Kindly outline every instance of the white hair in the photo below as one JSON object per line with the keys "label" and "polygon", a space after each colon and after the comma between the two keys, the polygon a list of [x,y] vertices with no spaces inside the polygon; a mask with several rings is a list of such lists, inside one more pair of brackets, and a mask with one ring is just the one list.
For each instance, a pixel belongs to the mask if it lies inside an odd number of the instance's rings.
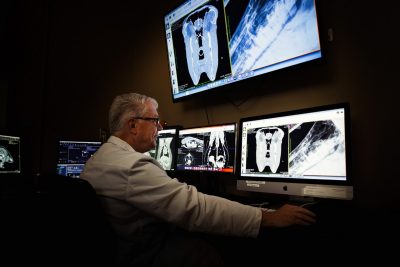
{"label": "white hair", "polygon": [[133,117],[139,117],[146,113],[146,103],[150,102],[154,105],[157,110],[158,106],[158,102],[154,98],[147,96],[135,93],[127,93],[120,95],[116,96],[113,101],[109,110],[109,123],[110,133],[112,134],[120,130],[126,121]]}

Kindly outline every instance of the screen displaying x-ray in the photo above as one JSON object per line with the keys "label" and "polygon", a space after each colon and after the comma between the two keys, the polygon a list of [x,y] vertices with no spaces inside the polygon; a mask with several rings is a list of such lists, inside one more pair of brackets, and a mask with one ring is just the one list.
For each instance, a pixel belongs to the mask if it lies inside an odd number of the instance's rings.
{"label": "screen displaying x-ray", "polygon": [[179,130],[177,162],[177,170],[201,171],[220,172],[234,173],[236,140],[236,123],[231,124],[219,125]]}
{"label": "screen displaying x-ray", "polygon": [[[352,192],[350,187],[331,187],[329,193],[324,193],[317,184],[332,185],[350,185],[349,160],[349,107],[345,103],[326,106],[247,118],[242,118],[240,122],[240,175],[242,189],[248,187],[257,187],[255,191],[270,190],[284,193],[291,187],[291,183],[302,183],[301,188],[297,193],[301,194],[310,193],[327,194],[337,194],[339,198],[347,198]],[[280,188],[277,184],[268,187],[265,181],[284,181]],[[259,181],[261,183],[251,182],[251,180]]]}
{"label": "screen displaying x-ray", "polygon": [[176,160],[176,149],[177,135],[178,129],[163,129],[158,132],[156,147],[153,152],[150,156],[157,160],[165,170],[175,170]]}
{"label": "screen displaying x-ray", "polygon": [[315,0],[269,0],[265,1],[251,0],[188,0],[166,15],[164,19],[173,100],[178,101],[188,96],[238,81],[320,58],[322,56],[320,43]]}
{"label": "screen displaying x-ray", "polygon": [[0,135],[0,173],[21,173],[20,154],[20,137],[14,136]]}

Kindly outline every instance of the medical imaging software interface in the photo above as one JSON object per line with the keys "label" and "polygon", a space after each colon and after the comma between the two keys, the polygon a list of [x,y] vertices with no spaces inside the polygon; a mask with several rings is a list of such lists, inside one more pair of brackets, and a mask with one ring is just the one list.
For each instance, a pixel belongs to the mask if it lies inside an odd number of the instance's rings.
{"label": "medical imaging software interface", "polygon": [[214,172],[234,172],[236,136],[236,124],[225,125],[204,127],[180,130],[179,133],[177,155],[177,170],[209,171]]}
{"label": "medical imaging software interface", "polygon": [[174,99],[230,83],[294,65],[321,57],[321,50],[319,38],[316,8],[314,0],[271,0],[267,1],[249,0],[191,0],[184,3],[164,17],[172,90]]}
{"label": "medical imaging software interface", "polygon": [[21,173],[20,158],[20,137],[3,135],[0,135],[0,173]]}
{"label": "medical imaging software interface", "polygon": [[93,141],[59,141],[59,149],[57,169],[57,173],[64,176],[68,176],[78,178],[83,170],[84,166],[86,162],[97,150],[101,146],[101,142]]}
{"label": "medical imaging software interface", "polygon": [[246,120],[242,122],[241,169],[241,176],[255,177],[318,179],[322,179],[342,181],[346,181],[345,124],[344,108],[339,108],[330,110],[255,120]]}
{"label": "medical imaging software interface", "polygon": [[177,133],[177,129],[166,129],[159,131],[157,141],[154,157],[161,165],[165,170],[174,170],[175,166],[176,158],[176,145]]}

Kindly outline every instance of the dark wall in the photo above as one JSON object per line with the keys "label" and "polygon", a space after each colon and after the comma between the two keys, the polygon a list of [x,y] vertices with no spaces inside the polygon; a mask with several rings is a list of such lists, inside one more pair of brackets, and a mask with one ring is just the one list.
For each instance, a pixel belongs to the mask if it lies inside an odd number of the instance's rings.
{"label": "dark wall", "polygon": [[[3,86],[0,96],[7,95],[7,107],[2,124],[4,128],[11,128],[25,136],[29,148],[23,161],[28,172],[54,172],[57,139],[61,138],[78,139],[99,139],[99,128],[107,129],[107,111],[113,97],[119,93],[134,91],[150,95],[158,99],[160,104],[159,113],[170,125],[177,124],[186,127],[236,121],[243,117],[340,102],[350,102],[352,114],[352,155],[356,202],[365,207],[384,207],[396,209],[400,196],[397,192],[400,184],[395,171],[398,147],[394,128],[398,121],[396,102],[398,49],[393,39],[397,29],[394,22],[396,17],[393,10],[377,6],[368,6],[362,1],[319,1],[321,26],[321,37],[325,50],[325,61],[319,64],[312,64],[233,86],[222,95],[216,93],[197,97],[174,105],[171,100],[167,58],[163,29],[163,15],[179,1],[163,1],[159,3],[140,1],[82,1],[72,0],[34,1],[19,0],[7,7],[14,13],[9,25],[13,30],[3,36],[12,37],[9,41],[11,54],[8,64],[15,69],[4,76],[8,87]],[[328,28],[333,30],[333,40],[328,42]]]}

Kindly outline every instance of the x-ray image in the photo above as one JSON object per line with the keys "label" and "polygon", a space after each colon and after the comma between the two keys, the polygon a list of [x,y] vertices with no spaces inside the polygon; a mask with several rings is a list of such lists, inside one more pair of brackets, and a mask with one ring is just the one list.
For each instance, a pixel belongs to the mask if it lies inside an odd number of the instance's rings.
{"label": "x-ray image", "polygon": [[183,147],[189,149],[194,149],[198,150],[198,151],[203,149],[204,143],[204,141],[198,138],[190,136],[183,138],[181,142],[182,146]]}
{"label": "x-ray image", "polygon": [[177,169],[186,170],[221,172],[233,172],[235,161],[235,139],[236,137],[234,124],[229,124],[225,125],[221,125],[188,129],[188,133],[180,130],[179,141],[180,145],[177,150]]}
{"label": "x-ray image", "polygon": [[[315,29],[317,24],[317,20],[314,2],[313,0],[289,0],[285,1],[279,0],[264,1],[250,0],[237,26],[231,24],[233,34],[230,43],[230,50],[232,65],[232,73],[235,75],[268,66],[319,50],[320,48],[318,32]],[[236,12],[235,8],[241,1],[231,1],[227,8],[234,3],[236,5],[229,9]]]}
{"label": "x-ray image", "polygon": [[344,119],[338,119],[336,120],[329,120],[303,123],[300,125],[296,125],[291,131],[290,135],[292,140],[291,145],[293,149],[290,153],[289,158],[289,174],[308,175],[330,174],[334,176],[342,176],[346,175],[345,160],[345,155]]}
{"label": "x-ray image", "polygon": [[186,49],[186,56],[189,73],[194,85],[198,84],[202,73],[206,74],[209,80],[214,81],[215,79],[218,66],[218,50],[217,27],[218,9],[211,5],[206,5],[188,15],[183,22],[182,31]]}
{"label": "x-ray image", "polygon": [[202,158],[204,147],[204,142],[203,137],[195,134],[194,135],[183,137],[180,142],[181,143],[179,148],[178,149],[178,160],[177,164],[183,166],[197,166],[202,165],[203,161],[203,156]]}
{"label": "x-ray image", "polygon": [[159,144],[157,154],[157,160],[162,166],[165,170],[169,170],[171,169],[172,161],[172,156],[171,143],[173,139],[172,137],[169,137],[165,138],[159,138],[158,143],[159,141]]}
{"label": "x-ray image", "polygon": [[194,159],[190,152],[184,156],[184,165],[187,166],[192,166],[194,163]]}
{"label": "x-ray image", "polygon": [[276,173],[280,163],[281,157],[282,144],[282,140],[284,136],[284,131],[276,127],[268,127],[266,128],[262,128],[257,130],[255,138],[256,138],[256,142],[257,146],[256,151],[256,161],[259,172],[262,172],[267,165],[272,173]]}
{"label": "x-ray image", "polygon": [[206,147],[206,151],[204,161],[206,165],[214,168],[224,168],[229,161],[229,152],[227,146],[225,135],[224,131],[216,131],[210,133],[210,138],[208,142]]}
{"label": "x-ray image", "polygon": [[182,92],[189,91],[199,85],[215,82],[231,74],[231,67],[228,44],[227,29],[225,24],[224,7],[224,1],[216,0],[211,0],[191,11],[180,19],[172,23],[171,28],[171,32],[173,48],[174,69],[177,77],[177,83],[176,92]]}
{"label": "x-ray image", "polygon": [[2,146],[0,146],[0,169],[5,169],[5,164],[8,163],[6,164],[10,163],[10,164],[14,162],[14,160],[11,154],[7,149]]}
{"label": "x-ray image", "polygon": [[20,158],[21,157],[20,150],[20,137],[10,136],[0,135],[0,173],[18,173],[21,171]]}
{"label": "x-ray image", "polygon": [[252,151],[247,156],[246,166],[250,172],[279,173],[288,173],[288,126],[282,126],[280,127],[265,127],[250,129],[248,131],[247,141],[248,151]]}

